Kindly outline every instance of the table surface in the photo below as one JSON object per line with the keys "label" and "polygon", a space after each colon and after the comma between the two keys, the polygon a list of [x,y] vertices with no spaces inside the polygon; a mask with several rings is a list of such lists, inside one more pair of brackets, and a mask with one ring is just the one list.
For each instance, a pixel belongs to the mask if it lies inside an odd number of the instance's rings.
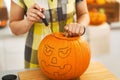
{"label": "table surface", "polygon": [[[90,63],[90,64],[88,68],[85,72],[80,78],[79,80],[120,80],[110,71],[102,64],[98,62],[94,62]],[[41,74],[39,69],[24,69],[26,70],[22,69],[24,70],[9,71],[4,71],[0,72],[0,78],[1,80],[2,76],[9,74],[14,74],[18,76],[19,73],[20,80],[31,80],[31,78],[36,79],[34,78],[38,78],[35,80],[49,80],[47,79]],[[37,75],[32,77],[30,76],[30,75],[34,74],[33,73]],[[18,78],[17,80],[19,80]]]}

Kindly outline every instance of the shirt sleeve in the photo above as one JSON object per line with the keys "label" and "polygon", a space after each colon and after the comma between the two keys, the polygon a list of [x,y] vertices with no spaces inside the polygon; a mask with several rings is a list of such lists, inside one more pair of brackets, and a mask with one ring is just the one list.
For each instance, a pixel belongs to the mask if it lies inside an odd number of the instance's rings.
{"label": "shirt sleeve", "polygon": [[84,1],[82,0],[76,0],[76,4],[77,3],[81,1]]}
{"label": "shirt sleeve", "polygon": [[23,0],[12,0],[12,1],[21,7],[25,9],[25,5]]}

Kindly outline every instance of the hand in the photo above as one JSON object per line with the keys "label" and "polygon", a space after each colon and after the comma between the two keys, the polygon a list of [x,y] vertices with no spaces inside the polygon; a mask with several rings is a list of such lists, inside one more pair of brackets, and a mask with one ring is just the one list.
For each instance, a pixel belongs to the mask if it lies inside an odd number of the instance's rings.
{"label": "hand", "polygon": [[41,18],[45,18],[44,14],[42,13],[46,10],[45,9],[40,7],[40,6],[35,3],[34,5],[27,10],[27,21],[28,19],[29,23],[34,24],[32,23],[37,22],[41,20]]}
{"label": "hand", "polygon": [[66,32],[69,34],[67,35],[71,37],[74,36],[82,36],[85,32],[85,26],[78,23],[70,23],[70,24],[64,27]]}

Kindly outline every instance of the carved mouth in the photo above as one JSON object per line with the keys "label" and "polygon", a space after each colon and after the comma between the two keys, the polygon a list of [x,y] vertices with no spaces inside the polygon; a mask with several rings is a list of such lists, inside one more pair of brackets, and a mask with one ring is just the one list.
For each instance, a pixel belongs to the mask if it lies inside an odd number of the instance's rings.
{"label": "carved mouth", "polygon": [[48,66],[45,61],[42,60],[41,63],[41,68],[43,68],[43,69],[47,74],[51,74],[55,76],[63,76],[70,72],[72,68],[73,67],[69,64],[65,64],[64,66],[57,66],[48,64]]}

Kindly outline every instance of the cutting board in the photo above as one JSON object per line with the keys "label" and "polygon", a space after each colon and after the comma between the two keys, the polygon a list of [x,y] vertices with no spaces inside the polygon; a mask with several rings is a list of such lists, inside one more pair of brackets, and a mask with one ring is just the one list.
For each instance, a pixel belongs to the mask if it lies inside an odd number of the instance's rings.
{"label": "cutting board", "polygon": [[[98,62],[93,62],[92,64],[91,62],[88,68],[82,76],[79,76],[81,77],[77,80],[119,80],[116,76],[109,71],[105,66]],[[34,69],[36,70],[30,70],[19,72],[18,71],[18,76],[20,80],[50,80],[44,76],[46,75],[43,75],[39,69]]]}

